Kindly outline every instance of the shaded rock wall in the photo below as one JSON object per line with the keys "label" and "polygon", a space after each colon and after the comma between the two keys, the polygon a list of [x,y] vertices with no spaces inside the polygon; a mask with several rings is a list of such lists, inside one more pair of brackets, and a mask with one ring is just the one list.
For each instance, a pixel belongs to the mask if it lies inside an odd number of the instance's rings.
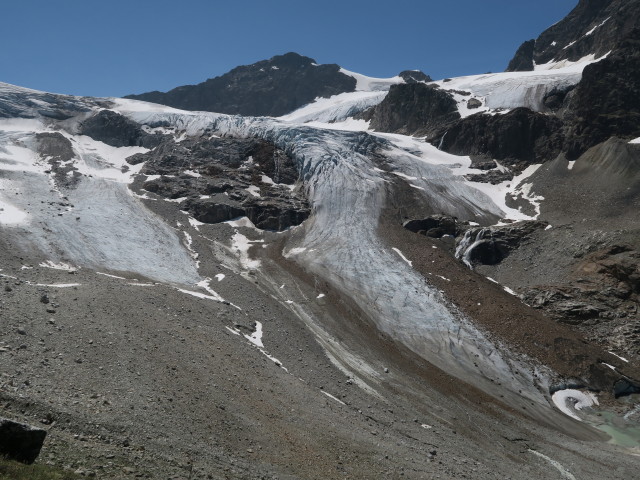
{"label": "shaded rock wall", "polygon": [[187,110],[258,116],[278,116],[289,113],[319,97],[326,97],[355,90],[356,80],[352,77],[339,72],[340,66],[333,64],[317,65],[314,59],[293,53],[289,53],[245,66],[240,66],[221,76],[209,79],[202,83],[195,85],[180,86],[165,93],[156,91],[126,97],[170,106]]}

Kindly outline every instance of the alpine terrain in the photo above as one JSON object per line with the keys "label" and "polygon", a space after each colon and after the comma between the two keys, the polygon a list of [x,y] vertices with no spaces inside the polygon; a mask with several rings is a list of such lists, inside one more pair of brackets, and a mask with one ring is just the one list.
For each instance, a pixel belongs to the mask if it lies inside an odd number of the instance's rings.
{"label": "alpine terrain", "polygon": [[66,468],[80,477],[203,479],[465,478],[478,479],[636,479],[640,460],[640,0],[581,0],[568,16],[519,48],[505,72],[433,80],[423,72],[407,70],[392,78],[372,78],[290,52],[197,84],[119,98],[74,97],[0,84],[0,433],[0,452],[13,459]]}

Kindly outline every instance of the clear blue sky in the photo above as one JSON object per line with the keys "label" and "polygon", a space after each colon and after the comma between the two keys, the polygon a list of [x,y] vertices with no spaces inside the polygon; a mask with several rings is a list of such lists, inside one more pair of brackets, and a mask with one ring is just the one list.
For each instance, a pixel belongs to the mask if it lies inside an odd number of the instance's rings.
{"label": "clear blue sky", "polygon": [[0,81],[47,91],[80,95],[117,96],[154,90],[166,90],[180,85],[197,83],[224,73],[234,67],[293,51],[315,58],[320,63],[337,63],[350,70],[372,76],[392,76],[405,69],[420,69],[435,78],[503,70],[519,45],[562,18],[577,4],[577,0],[365,0],[126,0],[7,0],[2,2],[0,30]]}

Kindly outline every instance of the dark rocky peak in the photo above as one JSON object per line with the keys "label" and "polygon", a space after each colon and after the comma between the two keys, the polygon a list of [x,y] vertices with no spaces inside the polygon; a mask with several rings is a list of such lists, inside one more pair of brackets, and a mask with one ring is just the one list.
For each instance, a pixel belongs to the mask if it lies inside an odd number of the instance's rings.
{"label": "dark rocky peak", "polygon": [[640,27],[633,30],[621,41],[617,50],[605,59],[585,67],[581,81],[568,97],[565,118],[567,124],[566,132],[570,140],[567,146],[567,157],[573,161],[589,148],[614,136],[630,139],[640,136],[640,76]]}
{"label": "dark rocky peak", "polygon": [[407,134],[425,134],[449,124],[460,118],[456,102],[450,94],[434,85],[428,85],[424,83],[406,83],[391,86],[389,93],[381,103],[364,113],[363,118],[371,121],[370,126],[377,131]]}
{"label": "dark rocky peak", "polygon": [[507,71],[532,71],[534,68],[534,64],[533,59],[536,41],[535,38],[524,42],[518,49],[515,55],[507,67]]}
{"label": "dark rocky peak", "polygon": [[333,64],[319,65],[311,58],[294,53],[288,53],[249,65],[237,67],[224,75],[207,80],[201,84],[178,87],[165,93],[156,91],[126,97],[170,106],[186,110],[207,111],[222,113],[259,116],[278,116],[289,113],[319,97],[326,97],[355,90],[356,80],[352,77],[340,72],[340,66]]}
{"label": "dark rocky peak", "polygon": [[419,70],[406,70],[399,73],[399,76],[407,83],[433,82],[433,80],[430,76]]}
{"label": "dark rocky peak", "polygon": [[490,115],[481,113],[469,116],[441,129],[432,139],[432,143],[442,150],[453,154],[478,156],[488,160],[496,159],[503,162],[515,171],[522,171],[526,166],[555,158],[562,150],[564,139],[561,132],[563,123],[555,117],[535,112],[525,108],[517,108],[505,114]]}
{"label": "dark rocky peak", "polygon": [[508,66],[507,71],[520,71],[533,70],[535,61],[537,65],[564,60],[576,61],[592,53],[597,59],[617,49],[621,41],[635,28],[640,26],[640,0],[581,0],[578,4],[564,19],[545,30],[535,41],[526,41],[518,50]]}

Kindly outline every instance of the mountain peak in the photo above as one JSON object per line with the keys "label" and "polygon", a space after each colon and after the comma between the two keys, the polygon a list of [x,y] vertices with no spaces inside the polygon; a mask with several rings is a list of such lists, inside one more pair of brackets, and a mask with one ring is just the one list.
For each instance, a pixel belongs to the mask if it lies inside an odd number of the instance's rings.
{"label": "mountain peak", "polygon": [[221,113],[257,116],[279,116],[290,112],[312,101],[318,97],[328,97],[341,93],[355,91],[357,81],[352,77],[341,72],[339,66],[334,64],[317,64],[314,59],[293,52],[289,52],[249,65],[238,66],[227,73],[199,84],[177,87],[165,93],[156,91],[124,97],[162,104],[186,110],[209,111]]}
{"label": "mountain peak", "polygon": [[574,62],[591,55],[595,58],[599,58],[616,49],[621,41],[635,28],[640,27],[640,18],[637,13],[640,8],[640,0],[581,0],[578,4],[564,19],[548,28],[535,40],[526,42],[522,44],[509,64],[507,71],[532,71],[535,65],[541,65],[565,60]]}

